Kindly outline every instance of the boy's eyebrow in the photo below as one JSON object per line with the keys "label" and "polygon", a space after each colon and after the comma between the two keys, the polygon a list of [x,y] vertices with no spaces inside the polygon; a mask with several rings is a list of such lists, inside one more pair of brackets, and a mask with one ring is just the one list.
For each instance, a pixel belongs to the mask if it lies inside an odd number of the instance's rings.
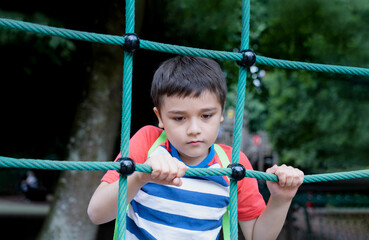
{"label": "boy's eyebrow", "polygon": [[[168,113],[173,114],[182,114],[186,113],[186,111],[178,110],[172,110],[168,111]],[[201,111],[202,112],[214,111],[217,110],[217,107],[210,107],[208,108],[202,108]]]}
{"label": "boy's eyebrow", "polygon": [[173,114],[181,114],[185,113],[185,111],[175,110],[170,110],[172,111],[168,111],[168,113]]}
{"label": "boy's eyebrow", "polygon": [[216,107],[210,107],[208,108],[204,108],[200,110],[205,112],[209,111],[214,111],[219,109]]}

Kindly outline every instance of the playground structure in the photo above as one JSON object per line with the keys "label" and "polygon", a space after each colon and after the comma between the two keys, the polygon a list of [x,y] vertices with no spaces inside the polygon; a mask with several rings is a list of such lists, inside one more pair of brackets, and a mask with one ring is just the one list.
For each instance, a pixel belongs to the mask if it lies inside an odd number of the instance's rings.
{"label": "playground structure", "polygon": [[[247,68],[255,63],[281,68],[356,75],[369,76],[369,69],[363,68],[307,63],[273,59],[261,56],[256,56],[254,52],[249,49],[249,34],[250,0],[242,0],[242,25],[240,53],[208,50],[153,42],[141,39],[134,34],[135,0],[126,0],[126,33],[123,37],[77,31],[51,27],[8,19],[0,18],[0,26],[2,27],[78,40],[123,46],[125,51],[124,58],[123,90],[122,109],[121,156],[128,156],[128,152],[131,120],[132,72],[133,54],[138,48],[156,51],[212,58],[222,60],[230,60],[237,61],[240,65],[233,137],[232,164],[238,165],[237,154],[240,150],[244,112],[247,72]],[[6,157],[0,157],[0,167],[61,170],[91,170],[96,171],[117,170],[122,172],[119,181],[118,232],[118,239],[125,239],[126,191],[126,175],[134,171],[151,172],[151,168],[143,164],[137,164],[133,169],[128,161],[114,162],[81,162],[26,159],[17,159]],[[232,176],[234,179],[248,177],[271,181],[279,181],[275,175],[257,171],[240,172],[235,168],[226,168],[222,169],[188,169],[185,176],[198,176],[219,175]],[[369,177],[369,169],[349,172],[309,175],[305,176],[304,183],[308,183]],[[230,189],[230,209],[231,239],[237,239],[238,235],[237,218],[237,181],[232,179]]]}

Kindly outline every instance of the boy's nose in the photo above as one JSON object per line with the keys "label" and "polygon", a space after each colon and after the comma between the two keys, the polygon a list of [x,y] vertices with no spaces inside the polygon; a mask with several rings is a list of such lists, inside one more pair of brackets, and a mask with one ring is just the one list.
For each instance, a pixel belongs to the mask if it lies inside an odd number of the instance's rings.
{"label": "boy's nose", "polygon": [[187,133],[190,135],[196,135],[200,133],[201,131],[199,124],[196,120],[191,120],[188,128]]}

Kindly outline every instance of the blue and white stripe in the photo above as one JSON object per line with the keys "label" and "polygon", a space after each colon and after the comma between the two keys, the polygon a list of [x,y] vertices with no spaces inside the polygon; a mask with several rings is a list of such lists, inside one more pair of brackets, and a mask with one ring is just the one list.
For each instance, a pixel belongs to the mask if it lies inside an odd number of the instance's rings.
{"label": "blue and white stripe", "polygon": [[[149,183],[142,187],[132,201],[128,210],[126,239],[176,239],[180,240],[197,239],[217,239],[222,225],[222,217],[226,211],[229,203],[229,185],[222,176],[216,176],[214,177],[185,177],[181,179],[183,183],[181,187],[166,185],[161,185],[153,183]],[[217,163],[209,167],[221,167]]]}

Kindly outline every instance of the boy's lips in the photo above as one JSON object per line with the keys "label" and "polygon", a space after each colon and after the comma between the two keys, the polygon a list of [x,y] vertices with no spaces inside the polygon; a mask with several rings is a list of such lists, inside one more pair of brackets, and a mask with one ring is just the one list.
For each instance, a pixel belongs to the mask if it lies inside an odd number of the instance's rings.
{"label": "boy's lips", "polygon": [[187,144],[194,145],[198,145],[202,143],[204,141],[198,140],[195,140],[187,142]]}

